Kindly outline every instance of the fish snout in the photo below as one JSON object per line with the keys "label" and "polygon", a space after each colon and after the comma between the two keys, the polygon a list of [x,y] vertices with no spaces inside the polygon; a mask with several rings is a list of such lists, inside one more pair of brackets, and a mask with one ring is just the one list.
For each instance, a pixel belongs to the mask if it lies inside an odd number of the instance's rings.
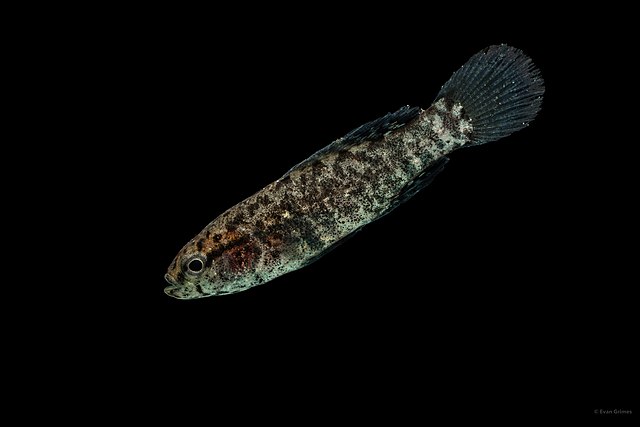
{"label": "fish snout", "polygon": [[170,284],[174,286],[179,286],[179,285],[175,279],[168,273],[166,273],[164,277],[166,281]]}

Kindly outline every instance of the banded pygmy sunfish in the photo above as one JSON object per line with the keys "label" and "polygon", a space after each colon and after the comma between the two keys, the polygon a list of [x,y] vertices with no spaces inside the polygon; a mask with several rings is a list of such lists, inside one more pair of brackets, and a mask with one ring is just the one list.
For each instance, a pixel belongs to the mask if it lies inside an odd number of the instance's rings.
{"label": "banded pygmy sunfish", "polygon": [[525,127],[534,119],[541,106],[544,87],[539,71],[522,51],[505,45],[488,47],[471,57],[442,87],[433,104],[427,110],[407,106],[361,126],[317,152],[291,169],[282,177],[220,215],[182,248],[171,264],[164,278],[171,284],[164,289],[167,295],[180,299],[191,299],[235,293],[267,282],[310,264],[368,224],[387,214],[427,186],[446,165],[449,153],[460,148],[497,140]]}

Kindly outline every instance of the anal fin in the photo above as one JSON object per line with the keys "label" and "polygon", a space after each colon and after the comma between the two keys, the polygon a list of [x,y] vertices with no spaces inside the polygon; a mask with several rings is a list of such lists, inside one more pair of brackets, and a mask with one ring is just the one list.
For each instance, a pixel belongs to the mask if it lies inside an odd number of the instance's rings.
{"label": "anal fin", "polygon": [[450,159],[447,157],[441,157],[428,167],[413,180],[406,185],[393,199],[390,205],[380,216],[384,216],[412,197],[421,190],[430,184],[438,174],[442,171]]}

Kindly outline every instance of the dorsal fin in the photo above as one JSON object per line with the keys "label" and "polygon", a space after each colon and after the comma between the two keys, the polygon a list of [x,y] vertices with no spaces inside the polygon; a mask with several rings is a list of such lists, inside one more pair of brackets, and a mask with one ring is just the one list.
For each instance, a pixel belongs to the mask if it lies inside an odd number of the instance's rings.
{"label": "dorsal fin", "polygon": [[338,139],[321,149],[305,160],[290,169],[284,176],[288,175],[295,169],[306,166],[327,153],[345,150],[364,141],[376,141],[383,138],[386,133],[403,127],[419,115],[420,111],[420,107],[414,107],[404,106],[395,112],[389,113],[382,117],[364,124],[346,134],[344,137]]}
{"label": "dorsal fin", "polygon": [[364,124],[353,130],[340,139],[330,145],[338,143],[343,147],[348,147],[363,141],[375,141],[380,139],[388,132],[402,127],[415,118],[420,112],[420,107],[414,107],[404,106],[395,112],[386,114],[386,115],[370,122]]}

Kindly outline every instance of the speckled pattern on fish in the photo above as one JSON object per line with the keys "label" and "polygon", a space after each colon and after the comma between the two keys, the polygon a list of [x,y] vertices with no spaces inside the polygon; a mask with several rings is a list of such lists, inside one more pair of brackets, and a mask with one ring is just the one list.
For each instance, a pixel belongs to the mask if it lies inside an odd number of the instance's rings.
{"label": "speckled pattern on fish", "polygon": [[360,127],[321,150],[255,194],[224,212],[188,243],[175,258],[165,277],[170,284],[164,291],[180,300],[235,293],[266,282],[311,263],[367,224],[385,215],[432,181],[448,160],[446,155],[456,149],[497,139],[523,127],[534,117],[540,107],[543,90],[542,80],[530,60],[519,50],[503,45],[490,47],[476,55],[445,84],[435,103],[426,110],[406,107]]}

